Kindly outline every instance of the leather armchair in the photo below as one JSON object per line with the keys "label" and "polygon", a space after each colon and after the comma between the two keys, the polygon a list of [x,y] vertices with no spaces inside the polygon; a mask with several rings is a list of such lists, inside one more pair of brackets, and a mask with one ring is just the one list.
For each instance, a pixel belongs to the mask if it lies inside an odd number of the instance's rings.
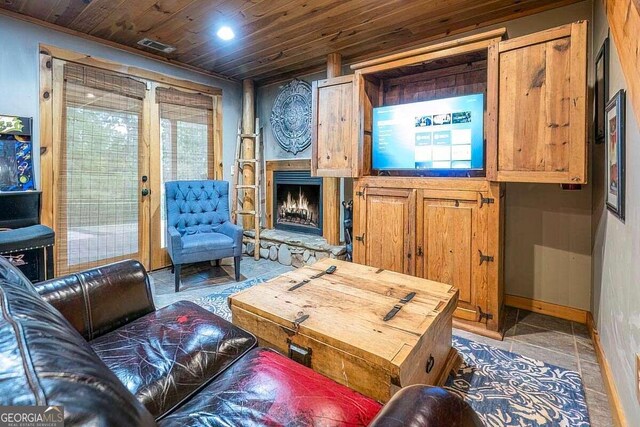
{"label": "leather armchair", "polygon": [[179,292],[181,264],[215,260],[219,262],[222,258],[234,257],[235,275],[236,282],[240,279],[240,267],[242,244],[242,228],[230,222],[228,193],[229,183],[225,181],[211,180],[202,181],[171,181],[165,183],[165,193],[167,226],[166,233],[167,249],[173,263],[175,282],[175,291]]}

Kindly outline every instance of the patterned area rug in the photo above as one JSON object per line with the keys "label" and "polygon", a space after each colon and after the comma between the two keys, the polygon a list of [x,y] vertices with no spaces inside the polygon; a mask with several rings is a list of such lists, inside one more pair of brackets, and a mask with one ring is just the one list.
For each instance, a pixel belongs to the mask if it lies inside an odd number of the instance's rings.
{"label": "patterned area rug", "polygon": [[[457,373],[449,376],[445,388],[465,399],[479,415],[486,427],[586,427],[590,426],[584,391],[580,375],[575,372],[477,342],[454,336],[453,344],[463,358],[463,363]],[[226,319],[231,320],[231,313],[227,303],[227,297],[246,288],[265,282],[260,279],[250,279],[195,301],[196,303]]]}
{"label": "patterned area rug", "polygon": [[261,279],[249,279],[220,291],[194,301],[197,304],[225,319],[231,322],[231,312],[227,300],[229,296],[260,283],[265,281]]}
{"label": "patterned area rug", "polygon": [[445,388],[465,399],[480,416],[486,427],[521,426],[587,427],[590,425],[584,391],[579,373],[552,365],[514,353],[462,338],[454,336],[453,344],[463,358],[463,364],[455,375],[449,375]]}

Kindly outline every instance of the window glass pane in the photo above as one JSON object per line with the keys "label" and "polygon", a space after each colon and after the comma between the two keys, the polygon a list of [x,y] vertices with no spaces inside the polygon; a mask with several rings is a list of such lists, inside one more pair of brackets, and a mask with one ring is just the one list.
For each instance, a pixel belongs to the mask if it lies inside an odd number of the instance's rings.
{"label": "window glass pane", "polygon": [[138,155],[142,104],[141,100],[66,81],[64,86],[63,125],[58,185],[57,227],[59,232],[57,258],[59,273],[69,272],[117,259],[136,257],[139,251],[138,233],[139,203]]}
{"label": "window glass pane", "polygon": [[212,155],[210,148],[212,135],[212,110],[162,103],[160,104],[161,124],[160,128],[162,148],[161,153],[162,170],[161,219],[161,247],[166,247],[165,239],[166,217],[164,186],[165,181],[180,180],[194,180],[209,179],[209,167]]}

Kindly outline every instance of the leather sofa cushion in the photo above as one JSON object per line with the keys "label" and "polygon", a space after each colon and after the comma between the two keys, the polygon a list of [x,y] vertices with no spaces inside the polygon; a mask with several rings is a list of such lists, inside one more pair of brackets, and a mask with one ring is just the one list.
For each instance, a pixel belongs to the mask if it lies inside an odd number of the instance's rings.
{"label": "leather sofa cushion", "polygon": [[442,388],[418,385],[401,388],[385,406],[374,419],[369,427],[434,427],[438,426],[455,427],[483,427],[483,423],[468,403],[456,395]]}
{"label": "leather sofa cushion", "polygon": [[86,340],[90,340],[115,329],[155,310],[148,276],[140,261],[127,260],[72,274],[36,284],[35,288],[44,300],[53,305],[82,335]]}
{"label": "leather sofa cushion", "polygon": [[91,345],[97,354],[125,385],[147,408],[157,419],[197,391],[257,344],[255,337],[192,302],[181,301],[156,311],[92,341]]}
{"label": "leather sofa cushion", "polygon": [[186,254],[208,251],[212,251],[227,248],[234,248],[234,241],[229,237],[220,233],[215,233],[204,233],[185,235],[182,238],[183,247],[182,252]]}
{"label": "leather sofa cushion", "polygon": [[0,257],[0,357],[1,363],[0,388],[0,405],[64,405],[65,426],[87,425],[104,426],[148,426],[155,425],[154,419],[93,352],[90,346],[59,312],[41,298],[28,280],[4,258]]}
{"label": "leather sofa cushion", "polygon": [[251,351],[175,412],[167,416],[158,423],[162,427],[195,426],[273,426],[277,425],[296,426],[357,426],[368,425],[381,408],[380,404],[301,365],[274,351],[263,348],[258,348]]}

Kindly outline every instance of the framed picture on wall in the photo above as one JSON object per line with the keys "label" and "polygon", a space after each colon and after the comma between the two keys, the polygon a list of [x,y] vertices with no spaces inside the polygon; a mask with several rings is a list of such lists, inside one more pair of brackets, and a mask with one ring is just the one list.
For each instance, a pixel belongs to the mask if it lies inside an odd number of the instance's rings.
{"label": "framed picture on wall", "polygon": [[605,113],[606,135],[606,180],[606,205],[609,210],[617,216],[620,220],[624,221],[625,217],[625,132],[626,97],[624,90],[620,90],[609,102],[606,106]]}
{"label": "framed picture on wall", "polygon": [[595,101],[594,136],[595,144],[600,144],[605,142],[605,110],[609,97],[609,36],[604,41],[597,55],[595,65],[595,80],[594,95]]}

